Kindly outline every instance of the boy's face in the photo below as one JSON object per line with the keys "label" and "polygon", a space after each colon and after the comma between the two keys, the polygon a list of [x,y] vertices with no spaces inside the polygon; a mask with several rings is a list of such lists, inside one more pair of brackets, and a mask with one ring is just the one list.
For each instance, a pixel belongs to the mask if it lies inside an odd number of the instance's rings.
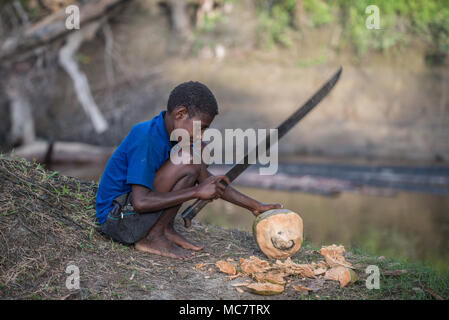
{"label": "boy's face", "polygon": [[189,117],[186,107],[181,106],[173,110],[174,125],[174,129],[178,129],[178,128],[186,130],[189,134],[191,144],[194,140],[194,133],[193,127],[194,121],[200,121],[201,126],[200,137],[195,137],[196,138],[202,138],[204,132],[210,125],[213,121],[214,117],[204,113],[200,113],[193,115]]}

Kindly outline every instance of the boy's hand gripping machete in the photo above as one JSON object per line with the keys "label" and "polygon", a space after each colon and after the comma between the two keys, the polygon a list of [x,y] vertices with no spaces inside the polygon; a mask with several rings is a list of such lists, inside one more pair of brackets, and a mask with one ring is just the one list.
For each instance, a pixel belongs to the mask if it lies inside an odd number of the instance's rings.
{"label": "boy's hand gripping machete", "polygon": [[[340,67],[338,71],[303,105],[281,124],[277,127],[278,133],[278,140],[282,137],[302,119],[307,114],[317,105],[321,102],[322,99],[328,94],[338,81],[342,71],[342,67]],[[265,142],[266,146],[266,150],[270,150],[270,139],[267,139],[260,142],[257,147],[251,151],[246,153],[242,161],[236,164],[225,174],[231,182],[235,179],[245,170],[251,165],[248,161],[249,155],[257,151],[258,147]],[[202,200],[198,199],[193,204],[186,208],[182,214],[184,221],[185,227],[188,228],[191,226],[191,221],[207,203],[211,202],[211,200]],[[222,179],[219,183],[227,185]]]}

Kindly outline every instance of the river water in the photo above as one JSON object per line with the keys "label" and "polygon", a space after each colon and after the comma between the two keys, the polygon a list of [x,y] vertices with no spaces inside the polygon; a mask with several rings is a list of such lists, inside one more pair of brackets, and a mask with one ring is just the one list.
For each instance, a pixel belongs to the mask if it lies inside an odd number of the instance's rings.
{"label": "river water", "polygon": [[[267,203],[281,203],[287,208],[300,214],[304,222],[304,236],[306,241],[316,246],[334,244],[342,244],[347,248],[355,247],[374,255],[405,259],[419,262],[431,266],[440,272],[449,272],[449,195],[409,191],[400,191],[381,193],[370,195],[357,192],[341,192],[332,196],[325,196],[292,191],[286,191],[236,186],[241,191],[254,198]],[[251,231],[254,218],[249,211],[218,199],[204,208],[197,218],[201,221],[225,227]],[[72,167],[65,165],[51,168],[64,174],[98,182],[104,166],[94,166]]]}

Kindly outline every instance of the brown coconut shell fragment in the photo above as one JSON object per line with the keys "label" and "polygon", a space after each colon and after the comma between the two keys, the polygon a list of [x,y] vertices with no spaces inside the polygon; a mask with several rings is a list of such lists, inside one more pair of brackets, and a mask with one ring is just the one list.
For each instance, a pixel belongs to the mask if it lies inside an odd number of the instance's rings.
{"label": "brown coconut shell fragment", "polygon": [[279,260],[276,261],[276,266],[280,271],[284,272],[289,275],[293,274],[298,275],[302,277],[313,278],[315,278],[315,275],[314,270],[311,265],[307,264],[297,264],[293,262],[292,262],[290,258],[288,258],[283,262]]}
{"label": "brown coconut shell fragment", "polygon": [[324,276],[324,279],[338,281],[340,282],[341,287],[344,287],[350,283],[353,283],[358,280],[358,278],[354,271],[346,267],[342,266],[338,266],[332,268],[328,270]]}
{"label": "brown coconut shell fragment", "polygon": [[220,271],[227,274],[234,275],[236,274],[236,270],[234,266],[229,262],[222,260],[216,262],[216,266],[218,267]]}
{"label": "brown coconut shell fragment", "polygon": [[285,259],[291,256],[299,250],[302,244],[303,238],[303,219],[296,213],[287,209],[273,209],[260,214],[255,220],[253,226],[253,233],[255,240],[262,252],[270,258],[277,259]]}
{"label": "brown coconut shell fragment", "polygon": [[342,266],[350,268],[352,268],[352,265],[348,262],[347,262],[343,256],[343,254],[345,251],[344,247],[340,245],[340,246],[333,244],[333,245],[321,248],[320,252],[323,256],[330,267]]}
{"label": "brown coconut shell fragment", "polygon": [[315,275],[316,276],[323,274],[327,271],[328,267],[326,263],[323,261],[321,261],[317,263],[313,262],[310,265],[312,268]]}
{"label": "brown coconut shell fragment", "polygon": [[286,280],[283,278],[287,276],[285,273],[277,271],[267,271],[269,272],[261,273],[256,273],[254,274],[254,278],[257,282],[264,283],[262,282],[267,282],[275,284],[284,285],[286,284]]}
{"label": "brown coconut shell fragment", "polygon": [[264,283],[253,283],[246,286],[247,289],[251,292],[256,294],[268,296],[269,295],[273,295],[280,294],[284,291],[284,287],[283,285],[268,283],[270,282],[266,282]]}
{"label": "brown coconut shell fragment", "polygon": [[241,269],[243,273],[250,275],[255,274],[253,273],[264,272],[270,270],[271,268],[270,264],[266,261],[258,258],[254,256],[252,256],[248,259],[246,259],[240,258]]}

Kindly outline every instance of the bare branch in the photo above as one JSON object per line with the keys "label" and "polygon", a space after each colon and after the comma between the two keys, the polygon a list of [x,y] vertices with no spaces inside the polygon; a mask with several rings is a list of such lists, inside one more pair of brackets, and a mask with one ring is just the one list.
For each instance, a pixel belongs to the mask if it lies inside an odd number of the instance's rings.
{"label": "bare branch", "polygon": [[81,45],[83,41],[93,37],[100,26],[100,22],[96,21],[84,26],[82,29],[68,35],[66,43],[59,52],[59,63],[69,75],[72,78],[77,96],[80,103],[92,122],[97,133],[101,133],[108,129],[108,124],[100,111],[92,96],[87,77],[80,69],[74,58],[75,54]]}

